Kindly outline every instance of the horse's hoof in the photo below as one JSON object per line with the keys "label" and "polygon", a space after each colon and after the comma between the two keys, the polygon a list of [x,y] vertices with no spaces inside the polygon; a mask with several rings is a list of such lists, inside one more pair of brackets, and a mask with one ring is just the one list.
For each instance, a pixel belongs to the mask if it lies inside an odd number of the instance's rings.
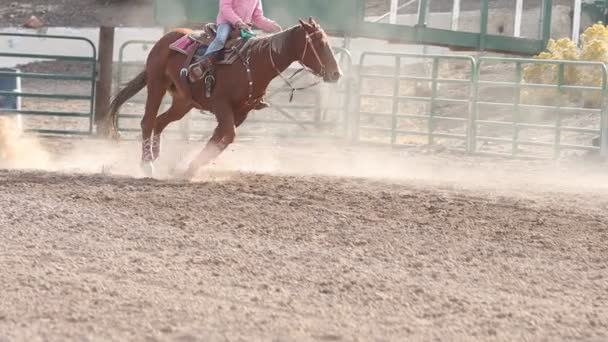
{"label": "horse's hoof", "polygon": [[196,177],[200,168],[192,165],[190,165],[187,169],[182,172],[181,175],[182,180],[191,181]]}
{"label": "horse's hoof", "polygon": [[194,172],[191,170],[185,170],[181,175],[181,179],[187,181],[191,181],[195,178],[196,172]]}
{"label": "horse's hoof", "polygon": [[152,162],[142,162],[141,166],[142,168],[143,173],[144,171],[145,176],[150,178],[154,177],[155,171],[154,166]]}

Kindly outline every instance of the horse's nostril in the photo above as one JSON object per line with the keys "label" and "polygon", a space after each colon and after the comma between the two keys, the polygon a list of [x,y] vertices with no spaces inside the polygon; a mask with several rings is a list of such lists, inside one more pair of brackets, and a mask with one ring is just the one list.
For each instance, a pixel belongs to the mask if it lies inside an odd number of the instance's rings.
{"label": "horse's nostril", "polygon": [[332,79],[335,80],[339,80],[342,75],[341,72],[337,71],[332,74]]}

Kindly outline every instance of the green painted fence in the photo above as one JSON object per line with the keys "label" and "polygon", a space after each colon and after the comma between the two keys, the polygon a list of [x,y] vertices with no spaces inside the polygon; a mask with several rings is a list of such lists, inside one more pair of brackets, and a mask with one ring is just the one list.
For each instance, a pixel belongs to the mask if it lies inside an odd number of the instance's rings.
{"label": "green painted fence", "polygon": [[[546,45],[551,33],[552,0],[541,0],[539,4],[541,11],[541,37],[534,39],[508,36],[488,33],[489,12],[489,0],[481,0],[479,9],[480,23],[478,32],[455,31],[430,27],[426,24],[429,14],[426,8],[431,0],[419,0],[421,10],[416,25],[397,25],[380,23],[365,22],[365,0],[263,0],[264,10],[267,16],[279,22],[284,28],[297,24],[297,19],[311,16],[317,19],[326,31],[332,34],[353,37],[360,37],[386,40],[397,43],[435,45],[461,49],[485,51],[495,51],[529,55],[533,55],[542,51]],[[157,23],[164,26],[189,25],[207,22],[215,22],[218,11],[218,0],[155,0],[155,18]]]}
{"label": "green painted fence", "polygon": [[[461,56],[373,53],[364,53],[361,57],[358,84],[356,90],[357,102],[354,140],[358,142],[389,144],[393,146],[433,145],[466,151],[467,153],[530,158],[558,158],[573,151],[595,151],[608,158],[608,114],[607,103],[608,71],[605,64],[593,62],[552,61],[548,60],[484,57],[476,60],[471,57]],[[389,67],[368,61],[374,58],[393,59],[393,64]],[[423,69],[426,64],[428,71],[422,75],[410,74]],[[453,67],[441,68],[445,63],[458,64]],[[410,59],[410,69],[402,62]],[[538,80],[532,76],[535,67]],[[526,81],[525,70],[530,70]],[[365,84],[376,79],[371,86]]]}
{"label": "green painted fence", "polygon": [[[606,116],[607,69],[605,64],[594,62],[557,61],[529,59],[483,57],[478,60],[475,92],[471,115],[471,129],[469,150],[473,153],[527,157],[534,157],[538,156],[558,158],[565,152],[575,150],[598,151],[600,146],[593,146],[593,138],[602,134],[605,140],[608,130]],[[493,66],[501,64],[512,68],[512,74],[504,79],[497,80],[484,76],[484,72]],[[524,80],[524,69],[537,67],[542,75],[540,80]],[[493,89],[494,95],[498,91],[506,96],[484,96],[484,89]],[[584,74],[595,75],[598,79],[583,81]],[[608,155],[608,145],[604,142],[603,154]],[[507,136],[496,134],[492,136],[490,132],[506,132]],[[503,149],[489,148],[489,143],[496,147],[503,145]],[[581,73],[576,78],[577,71]]]}
{"label": "green painted fence", "polygon": [[[0,91],[0,96],[21,98],[23,102],[23,108],[14,110],[1,109],[0,114],[19,114],[27,117],[24,123],[26,130],[44,134],[90,135],[93,131],[95,89],[97,54],[95,46],[90,40],[82,37],[12,33],[0,33],[0,39],[39,40],[63,42],[70,41],[82,42],[79,47],[80,51],[84,51],[86,56],[64,55],[51,55],[43,53],[30,52],[24,53],[0,51],[0,59],[23,60],[28,63],[30,60],[56,62],[48,66],[53,69],[52,65],[58,65],[62,62],[69,68],[69,66],[80,65],[89,70],[76,73],[19,72],[18,76],[23,80],[22,91]],[[53,82],[68,83],[84,91],[54,92]],[[0,76],[12,77],[16,74],[9,72],[0,72]],[[45,80],[46,82],[36,85],[27,80]],[[28,101],[34,98],[38,101]]]}
{"label": "green painted fence", "polygon": [[[544,50],[551,34],[552,0],[541,0],[539,4],[541,13],[541,37],[537,39],[524,38],[493,34],[488,34],[488,26],[490,13],[489,0],[481,0],[479,10],[480,24],[478,32],[451,31],[453,30],[435,28],[426,26],[429,13],[426,9],[431,0],[418,0],[421,10],[418,14],[418,19],[416,25],[397,25],[382,23],[361,22],[356,25],[357,29],[349,34],[353,36],[388,40],[392,42],[422,44],[448,47],[459,50],[493,51],[529,55],[534,55]],[[513,9],[516,3],[513,2]]]}
{"label": "green painted fence", "polygon": [[[355,142],[387,144],[393,146],[439,146],[471,153],[513,157],[554,158],[581,151],[594,151],[608,158],[608,69],[604,63],[541,60],[535,59],[457,56],[443,55],[403,54],[365,52],[360,57],[358,69],[353,68],[350,53],[343,48],[335,48],[346,76],[337,86],[322,85],[296,95],[296,102],[287,105],[284,87],[280,85],[271,89],[267,97],[276,109],[272,115],[267,112],[253,113],[247,122],[247,129],[252,129],[252,137],[269,134],[271,126],[286,137],[325,135],[340,138],[348,136]],[[68,40],[80,43],[89,56],[57,55],[0,51],[0,58],[52,61],[51,71],[61,62],[70,69],[77,64],[87,66],[86,70],[72,73],[57,71],[44,72],[23,70],[18,75],[25,80],[20,91],[1,90],[0,96],[27,99],[20,110],[4,109],[2,113],[24,115],[28,130],[46,134],[88,135],[93,132],[93,113],[95,94],[96,51],[92,42],[85,38],[75,37],[1,33],[0,37],[25,39]],[[168,129],[186,140],[206,136],[214,125],[213,116],[194,114]],[[139,133],[145,95],[144,90],[125,106],[119,123],[123,132]],[[125,49],[151,47],[155,41],[130,41],[121,46],[115,86],[122,84],[142,69],[142,62],[132,64],[124,61]],[[71,87],[55,87],[53,82],[75,82]],[[0,76],[14,77],[14,72],[0,71]],[[124,73],[129,66],[134,66],[133,74]],[[79,119],[79,123],[73,124],[70,119]],[[135,124],[121,126],[129,120]],[[53,93],[55,88],[65,90]]]}
{"label": "green painted fence", "polygon": [[[468,111],[473,89],[473,80],[475,69],[475,61],[472,57],[463,56],[377,53],[366,52],[361,55],[359,78],[357,93],[358,98],[354,140],[361,141],[383,143],[398,145],[409,142],[434,144],[445,139],[461,141],[460,149],[466,149],[467,131],[467,116],[440,115],[440,106],[463,106]],[[440,67],[446,63],[458,65],[468,70],[461,78],[440,76]],[[463,94],[450,94],[442,93],[439,87],[446,84],[466,90]],[[385,65],[392,61],[392,67],[376,67],[372,70],[368,70],[367,63],[374,58]],[[423,68],[424,63],[428,63],[428,74],[415,73]],[[440,123],[448,123],[449,129],[442,129]],[[390,84],[390,90],[386,87],[380,85]]]}

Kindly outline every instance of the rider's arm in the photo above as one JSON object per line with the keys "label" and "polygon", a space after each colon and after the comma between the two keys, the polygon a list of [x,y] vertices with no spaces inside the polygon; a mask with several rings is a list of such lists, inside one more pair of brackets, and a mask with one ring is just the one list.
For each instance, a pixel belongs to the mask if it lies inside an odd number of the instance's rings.
{"label": "rider's arm", "polygon": [[272,33],[280,31],[282,29],[280,25],[274,21],[269,19],[264,16],[261,0],[258,0],[255,9],[252,16],[252,23],[263,31]]}
{"label": "rider's arm", "polygon": [[226,20],[232,24],[233,26],[237,27],[245,25],[244,21],[238,16],[234,10],[234,5],[236,5],[236,0],[220,0],[220,4],[219,8],[221,16]]}

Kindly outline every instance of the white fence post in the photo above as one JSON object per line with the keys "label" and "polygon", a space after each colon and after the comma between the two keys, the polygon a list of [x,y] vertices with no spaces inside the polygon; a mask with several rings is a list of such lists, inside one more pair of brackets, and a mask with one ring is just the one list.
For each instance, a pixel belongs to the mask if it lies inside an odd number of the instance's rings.
{"label": "white fence post", "polygon": [[514,22],[514,37],[520,37],[521,35],[522,18],[523,10],[523,0],[517,0],[516,3],[515,15]]}
{"label": "white fence post", "polygon": [[454,0],[452,12],[451,25],[451,30],[456,31],[458,30],[460,14],[460,0]]}
{"label": "white fence post", "polygon": [[574,3],[573,21],[572,30],[572,41],[577,45],[578,45],[579,39],[579,35],[581,22],[582,6],[582,0],[575,0]]}
{"label": "white fence post", "polygon": [[390,6],[390,10],[389,23],[392,24],[396,24],[397,22],[397,16],[399,4],[399,0],[391,0]]}

